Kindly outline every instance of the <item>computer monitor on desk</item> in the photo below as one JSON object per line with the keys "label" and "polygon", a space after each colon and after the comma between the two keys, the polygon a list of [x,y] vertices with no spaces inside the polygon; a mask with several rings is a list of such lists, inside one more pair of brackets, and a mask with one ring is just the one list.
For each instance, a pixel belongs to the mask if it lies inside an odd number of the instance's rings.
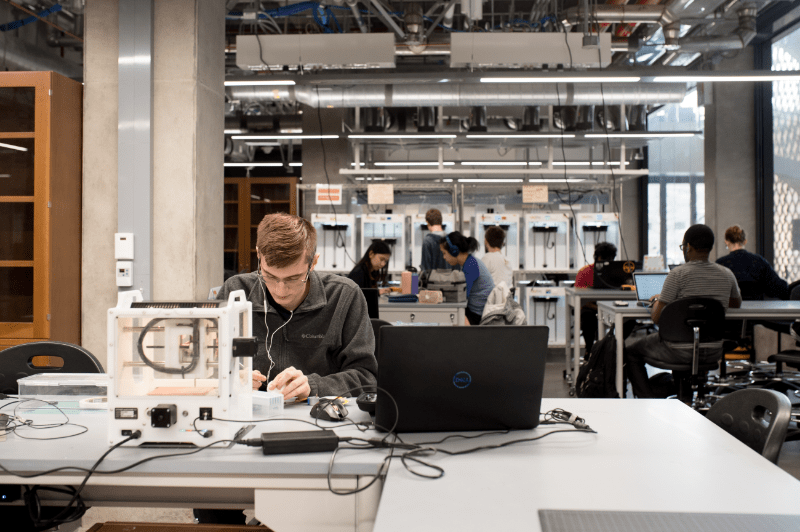
{"label": "computer monitor on desk", "polygon": [[[397,326],[381,328],[379,352],[380,358],[378,381],[379,390],[376,408],[376,424],[383,430],[391,429],[397,419],[396,432],[493,430],[498,429],[532,429],[539,423],[539,418],[549,329],[544,326],[497,326],[453,327]],[[387,395],[386,391],[395,399],[397,407]]]}
{"label": "computer monitor on desk", "polygon": [[636,268],[634,261],[596,261],[594,267],[593,287],[597,289],[620,289],[625,285],[633,285],[633,273]]}

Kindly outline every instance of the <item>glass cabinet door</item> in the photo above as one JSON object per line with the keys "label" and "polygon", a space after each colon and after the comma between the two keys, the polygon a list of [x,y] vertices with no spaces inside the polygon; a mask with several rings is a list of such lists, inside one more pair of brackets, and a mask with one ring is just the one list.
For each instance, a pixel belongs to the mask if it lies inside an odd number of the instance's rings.
{"label": "glass cabinet door", "polygon": [[38,336],[46,321],[46,313],[36,305],[37,295],[42,296],[45,275],[35,267],[35,263],[44,258],[37,249],[34,235],[35,215],[47,196],[35,186],[37,171],[36,158],[45,156],[37,151],[37,147],[45,145],[36,143],[37,124],[46,121],[46,109],[37,109],[37,91],[47,95],[47,85],[18,87],[0,86],[0,147],[0,338],[30,338]]}

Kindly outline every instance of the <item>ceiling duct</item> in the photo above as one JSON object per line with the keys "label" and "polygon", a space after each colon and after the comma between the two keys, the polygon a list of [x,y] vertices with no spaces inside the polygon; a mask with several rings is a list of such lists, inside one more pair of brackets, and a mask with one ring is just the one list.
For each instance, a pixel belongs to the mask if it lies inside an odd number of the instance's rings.
{"label": "ceiling duct", "polygon": [[577,115],[577,108],[573,106],[558,106],[553,108],[553,128],[566,131],[575,131],[576,127],[575,127]]}
{"label": "ceiling duct", "polygon": [[434,132],[436,129],[437,111],[435,107],[420,107],[418,110],[418,132]]}
{"label": "ceiling duct", "polygon": [[37,71],[52,71],[78,81],[83,81],[83,66],[71,62],[56,55],[55,50],[44,49],[27,43],[22,39],[6,37],[5,48],[0,54],[2,62],[8,70]]}
{"label": "ceiling duct", "polygon": [[231,99],[246,102],[296,101],[312,107],[343,108],[360,107],[418,107],[421,101],[430,106],[520,106],[543,105],[596,105],[645,104],[650,105],[682,102],[685,96],[687,86],[682,83],[649,83],[627,84],[595,83],[515,83],[501,84],[465,83],[461,84],[427,84],[363,85],[344,87],[289,86],[283,87],[237,86],[228,88]]}
{"label": "ceiling duct", "polygon": [[523,111],[523,116],[521,128],[521,131],[526,131],[531,132],[540,131],[540,110],[538,106],[526,106]]}
{"label": "ceiling duct", "polygon": [[693,37],[678,38],[680,27],[680,22],[672,23],[664,28],[665,48],[669,50],[678,50],[685,53],[705,53],[744,49],[756,35],[756,19],[757,9],[755,3],[747,3],[736,12],[739,18],[739,26],[734,30],[732,35]]}
{"label": "ceiling duct", "polygon": [[369,132],[383,132],[386,127],[386,114],[384,108],[365,108],[361,111],[363,116],[364,131]]}
{"label": "ceiling duct", "polygon": [[477,106],[472,108],[470,114],[468,132],[487,132],[487,125],[486,106]]}
{"label": "ceiling duct", "polygon": [[591,105],[587,105],[578,107],[576,122],[575,126],[576,130],[582,131],[593,130],[595,106]]}
{"label": "ceiling duct", "polygon": [[647,108],[643,105],[638,105],[634,106],[629,106],[626,110],[628,120],[629,130],[634,131],[645,131],[647,123],[646,119],[647,115]]}

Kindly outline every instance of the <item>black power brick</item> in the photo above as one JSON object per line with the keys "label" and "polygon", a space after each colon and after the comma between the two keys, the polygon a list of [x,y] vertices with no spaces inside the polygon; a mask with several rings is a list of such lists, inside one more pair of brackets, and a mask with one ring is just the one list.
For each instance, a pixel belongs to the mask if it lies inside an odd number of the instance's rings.
{"label": "black power brick", "polygon": [[260,438],[256,438],[236,441],[238,443],[250,446],[261,446],[264,455],[286,454],[314,452],[328,452],[336,449],[340,440],[333,430],[320,430],[318,431],[288,432],[262,433]]}

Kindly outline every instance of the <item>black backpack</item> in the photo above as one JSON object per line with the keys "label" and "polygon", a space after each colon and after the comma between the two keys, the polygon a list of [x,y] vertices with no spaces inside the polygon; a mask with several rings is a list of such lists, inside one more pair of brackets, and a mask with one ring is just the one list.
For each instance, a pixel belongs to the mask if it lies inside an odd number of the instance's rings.
{"label": "black backpack", "polygon": [[616,373],[616,338],[613,326],[605,337],[593,345],[590,355],[580,370],[576,381],[577,395],[581,398],[619,398],[615,383]]}

